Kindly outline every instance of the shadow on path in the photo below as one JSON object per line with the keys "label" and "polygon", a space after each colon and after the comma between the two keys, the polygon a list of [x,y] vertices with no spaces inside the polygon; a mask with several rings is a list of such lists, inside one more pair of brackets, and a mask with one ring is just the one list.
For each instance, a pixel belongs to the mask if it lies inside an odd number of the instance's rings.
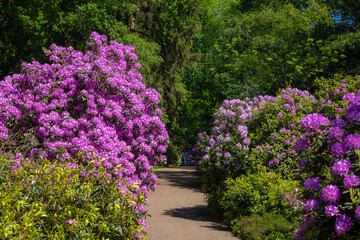
{"label": "shadow on path", "polygon": [[[159,179],[165,179],[168,181],[169,185],[181,188],[185,188],[194,190],[195,191],[201,191],[201,186],[199,182],[198,183],[198,178],[196,174],[196,172],[194,172],[195,167],[179,167],[176,169],[169,168],[165,170],[157,171],[156,174],[157,175]],[[176,170],[180,168],[184,170],[185,171],[182,171]]]}
{"label": "shadow on path", "polygon": [[164,210],[164,215],[167,215],[172,217],[185,219],[193,221],[209,222],[212,225],[201,226],[204,227],[209,228],[220,231],[229,231],[229,229],[221,223],[221,221],[215,218],[211,215],[209,207],[204,205],[197,205],[193,207],[185,207],[172,209],[168,210]]}

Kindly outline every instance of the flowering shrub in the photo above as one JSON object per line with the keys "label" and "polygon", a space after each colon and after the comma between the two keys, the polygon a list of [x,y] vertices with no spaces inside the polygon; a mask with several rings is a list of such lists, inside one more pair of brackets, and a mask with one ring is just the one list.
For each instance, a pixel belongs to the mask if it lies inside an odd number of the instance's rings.
{"label": "flowering shrub", "polygon": [[[343,78],[336,76],[328,81],[318,81],[319,89],[316,94],[319,100],[307,92],[296,89],[284,89],[276,98],[268,97],[258,105],[254,104],[259,98],[244,101],[238,100],[224,101],[223,107],[215,114],[214,126],[211,135],[202,133],[193,154],[208,201],[219,212],[223,214],[228,222],[232,222],[234,229],[238,226],[236,222],[255,213],[261,216],[271,209],[278,212],[289,213],[284,215],[288,219],[301,220],[300,228],[296,232],[297,238],[320,239],[343,236],[358,236],[355,230],[359,224],[357,220],[360,216],[360,194],[357,189],[360,182],[358,164],[360,153],[360,135],[359,128],[360,114],[359,77]],[[259,175],[257,165],[262,165],[270,172],[280,174],[283,181],[293,181],[301,183],[300,187],[276,193],[276,186],[267,187],[260,178],[253,178],[248,185],[244,179]],[[274,194],[279,197],[283,194],[285,202],[291,204],[293,209],[287,209],[288,205],[284,203],[276,207],[254,210],[251,204],[254,200],[254,196],[260,196],[255,199],[266,199]],[[265,195],[257,194],[257,187],[263,185],[266,190],[260,192]],[[265,206],[266,200],[258,201],[265,205],[254,205]],[[230,104],[239,103],[244,105]]]}
{"label": "flowering shrub", "polygon": [[41,238],[52,239],[143,239],[146,232],[147,224],[142,219],[144,215],[138,207],[143,205],[145,201],[144,194],[133,194],[135,190],[139,188],[139,184],[135,183],[130,184],[122,178],[118,179],[110,177],[116,174],[116,168],[110,170],[102,167],[103,160],[96,159],[87,162],[86,166],[76,161],[69,160],[67,164],[58,161],[54,162],[42,160],[28,162],[23,159],[11,159],[0,156],[0,218],[2,222],[0,226],[0,236],[4,239],[37,239]]}
{"label": "flowering shrub", "polygon": [[105,159],[104,167],[111,169],[121,164],[121,170],[114,172],[118,178],[125,178],[131,184],[140,183],[140,190],[146,194],[149,186],[154,190],[157,177],[152,172],[153,166],[158,162],[166,159],[162,154],[166,151],[168,135],[164,124],[159,118],[162,114],[161,110],[154,107],[159,103],[160,95],[156,90],[147,87],[141,82],[142,76],[138,71],[140,67],[132,46],[125,46],[114,41],[107,42],[106,36],[101,36],[93,32],[88,43],[88,51],[84,54],[70,47],[66,48],[52,44],[50,50],[44,51],[49,57],[51,64],[41,64],[36,61],[29,63],[23,63],[21,73],[6,77],[0,84],[0,137],[3,151],[13,150],[14,146],[18,146],[17,150],[23,153],[27,160],[44,158],[54,161],[58,160],[65,161],[76,157],[79,152],[87,153],[80,161],[84,163],[93,158],[93,152],[100,158]]}
{"label": "flowering shrub", "polygon": [[[193,150],[193,162],[197,164],[197,167],[200,173],[200,180],[205,191],[208,196],[208,202],[214,208],[218,208],[221,200],[224,187],[224,181],[228,178],[235,177],[245,172],[247,168],[251,168],[253,164],[248,159],[248,153],[251,140],[248,135],[248,130],[246,123],[252,120],[253,116],[253,109],[261,109],[266,102],[274,100],[272,97],[264,96],[252,100],[248,99],[243,101],[239,100],[233,100],[229,101],[225,100],[221,108],[214,114],[215,118],[214,125],[210,136],[205,132],[199,134],[199,140],[196,147]],[[221,212],[219,208],[216,212]]]}
{"label": "flowering shrub", "polygon": [[[229,178],[234,179],[242,174],[256,172],[256,166],[259,164],[268,167],[269,171],[276,170],[288,175],[292,176],[292,171],[299,160],[295,155],[296,151],[294,145],[301,135],[295,123],[299,122],[309,111],[313,111],[317,107],[318,101],[307,92],[289,88],[282,91],[278,97],[262,96],[253,99],[224,101],[223,105],[215,114],[214,126],[209,137],[206,132],[199,135],[200,140],[194,150],[197,155],[193,154],[200,173],[200,178],[204,189],[208,196],[209,203],[214,207],[219,207],[224,193],[224,181]],[[217,212],[225,210],[220,208]]]}

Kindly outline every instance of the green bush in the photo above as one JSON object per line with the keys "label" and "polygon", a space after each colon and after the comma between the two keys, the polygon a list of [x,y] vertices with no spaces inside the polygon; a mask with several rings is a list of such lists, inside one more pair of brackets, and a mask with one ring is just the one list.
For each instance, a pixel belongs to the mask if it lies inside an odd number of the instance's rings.
{"label": "green bush", "polygon": [[270,212],[287,215],[291,209],[289,203],[284,200],[284,193],[291,192],[292,189],[299,188],[299,182],[297,181],[285,179],[278,173],[267,171],[266,167],[259,165],[257,168],[257,172],[252,174],[242,175],[234,180],[229,178],[226,182],[227,187],[220,205],[224,211],[225,221],[229,223],[244,216],[248,216],[256,214],[262,215],[263,213]]}
{"label": "green bush", "polygon": [[233,232],[239,236],[245,239],[250,240],[262,239],[263,240],[288,240],[293,239],[293,235],[288,232],[294,231],[294,225],[290,222],[284,217],[280,215],[272,213],[265,213],[261,216],[257,215],[241,218],[233,227]]}
{"label": "green bush", "polygon": [[0,160],[0,238],[5,239],[123,239],[144,239],[145,229],[141,214],[136,208],[142,205],[144,201],[144,195],[133,192],[139,187],[135,184],[130,185],[125,182],[120,182],[112,177],[112,173],[101,166],[102,159],[98,165],[93,161],[84,166],[80,164],[72,163],[68,164],[43,160],[36,162],[27,162],[23,160],[15,160],[1,155]]}
{"label": "green bush", "polygon": [[181,159],[180,151],[178,147],[172,143],[170,141],[170,144],[169,144],[165,154],[166,154],[167,160],[167,165],[179,166],[180,165],[182,160]]}

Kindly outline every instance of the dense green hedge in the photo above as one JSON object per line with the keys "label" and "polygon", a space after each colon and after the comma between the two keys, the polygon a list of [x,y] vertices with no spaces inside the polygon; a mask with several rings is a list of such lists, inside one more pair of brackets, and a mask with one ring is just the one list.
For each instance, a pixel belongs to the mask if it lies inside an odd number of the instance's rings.
{"label": "dense green hedge", "polygon": [[50,162],[46,160],[35,162],[29,162],[25,160],[0,156],[0,237],[4,239],[114,239],[136,239],[146,232],[146,227],[139,212],[134,210],[135,205],[144,203],[145,198],[141,192],[138,196],[132,193],[139,185],[122,182],[123,188],[119,188],[120,182],[111,177],[113,173],[99,164],[92,162],[85,166],[75,163]]}

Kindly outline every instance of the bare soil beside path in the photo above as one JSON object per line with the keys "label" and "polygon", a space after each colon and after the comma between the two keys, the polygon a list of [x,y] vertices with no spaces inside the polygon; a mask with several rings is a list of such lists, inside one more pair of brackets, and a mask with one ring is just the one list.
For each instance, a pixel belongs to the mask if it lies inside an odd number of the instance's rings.
{"label": "bare soil beside path", "polygon": [[211,216],[210,210],[208,207],[203,194],[200,190],[200,186],[195,171],[195,167],[175,167],[169,168],[157,169],[157,173],[159,179],[157,183],[158,186],[155,191],[149,193],[149,200],[148,213],[152,216],[147,218],[149,226],[147,238],[149,240],[236,240],[240,238],[235,237],[220,221]]}

